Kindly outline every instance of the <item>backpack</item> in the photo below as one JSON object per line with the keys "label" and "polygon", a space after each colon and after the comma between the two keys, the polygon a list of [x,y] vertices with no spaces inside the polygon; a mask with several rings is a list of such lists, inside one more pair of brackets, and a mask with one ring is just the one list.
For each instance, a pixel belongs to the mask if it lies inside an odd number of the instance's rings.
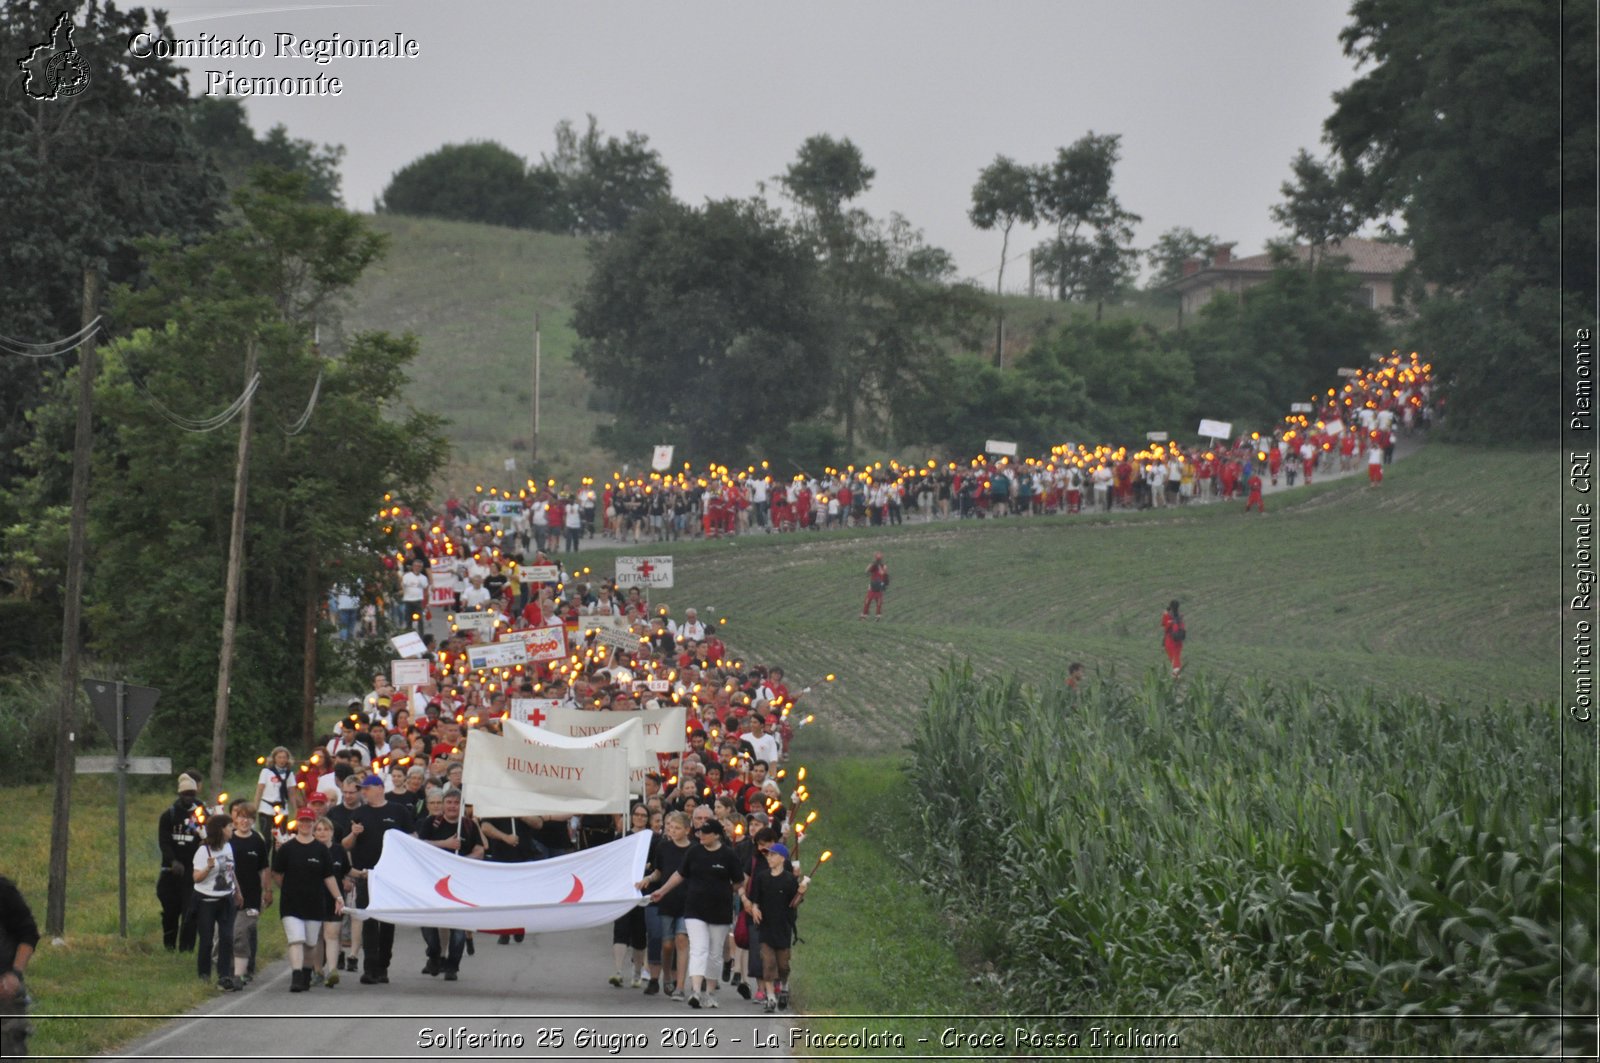
{"label": "backpack", "polygon": [[1170,636],[1174,642],[1183,643],[1186,638],[1186,627],[1181,621],[1171,629]]}

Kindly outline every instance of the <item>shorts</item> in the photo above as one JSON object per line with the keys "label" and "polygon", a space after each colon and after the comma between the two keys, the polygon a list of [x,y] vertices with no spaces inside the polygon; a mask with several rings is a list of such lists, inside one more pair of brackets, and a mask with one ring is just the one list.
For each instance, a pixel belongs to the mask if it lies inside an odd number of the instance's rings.
{"label": "shorts", "polygon": [[636,906],[614,921],[612,943],[624,945],[636,950],[646,950],[648,942],[648,936],[644,908]]}
{"label": "shorts", "polygon": [[686,917],[682,915],[672,916],[662,913],[659,917],[663,938],[670,936],[687,936],[687,928]]}
{"label": "shorts", "polygon": [[321,934],[322,920],[307,920],[285,915],[281,920],[289,944],[303,944],[307,946],[315,946]]}

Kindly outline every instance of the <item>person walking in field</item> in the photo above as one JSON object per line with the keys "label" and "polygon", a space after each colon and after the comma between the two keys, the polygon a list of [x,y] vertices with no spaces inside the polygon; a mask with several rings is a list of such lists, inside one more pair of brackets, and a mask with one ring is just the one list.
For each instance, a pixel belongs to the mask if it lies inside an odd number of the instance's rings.
{"label": "person walking in field", "polygon": [[1369,485],[1375,486],[1382,483],[1383,475],[1384,451],[1377,439],[1375,432],[1373,441],[1369,445],[1366,456],[1369,479]]}
{"label": "person walking in field", "polygon": [[1171,664],[1173,677],[1179,675],[1182,667],[1182,652],[1186,636],[1186,628],[1180,613],[1180,602],[1174,598],[1162,617],[1163,641],[1165,652]]}
{"label": "person walking in field", "polygon": [[861,614],[861,619],[866,619],[872,606],[876,604],[876,617],[881,619],[883,611],[883,595],[889,584],[889,575],[882,553],[878,552],[866,571],[869,581],[869,587]]}
{"label": "person walking in field", "polygon": [[1262,481],[1260,475],[1252,473],[1248,481],[1249,491],[1246,508],[1247,513],[1253,508],[1264,514],[1265,510],[1262,493]]}

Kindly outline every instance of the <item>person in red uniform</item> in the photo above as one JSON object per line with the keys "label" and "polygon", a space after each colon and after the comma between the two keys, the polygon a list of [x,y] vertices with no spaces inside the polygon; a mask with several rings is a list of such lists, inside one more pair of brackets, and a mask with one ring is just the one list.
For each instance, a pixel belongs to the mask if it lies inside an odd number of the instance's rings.
{"label": "person in red uniform", "polygon": [[1162,614],[1163,642],[1164,648],[1172,668],[1172,673],[1175,677],[1180,674],[1182,666],[1182,655],[1183,645],[1186,640],[1186,628],[1180,613],[1179,601],[1175,599],[1170,602],[1168,609]]}
{"label": "person in red uniform", "polygon": [[1253,473],[1248,481],[1249,492],[1247,500],[1246,513],[1255,508],[1264,514],[1264,504],[1262,496],[1262,481],[1259,475]]}
{"label": "person in red uniform", "polygon": [[1272,485],[1277,485],[1282,462],[1282,450],[1275,439],[1270,446],[1268,452],[1268,460],[1270,477]]}
{"label": "person in red uniform", "polygon": [[876,602],[876,616],[881,618],[883,606],[883,595],[889,583],[889,576],[882,552],[877,552],[867,571],[869,582],[869,588],[860,617],[866,619],[870,608]]}

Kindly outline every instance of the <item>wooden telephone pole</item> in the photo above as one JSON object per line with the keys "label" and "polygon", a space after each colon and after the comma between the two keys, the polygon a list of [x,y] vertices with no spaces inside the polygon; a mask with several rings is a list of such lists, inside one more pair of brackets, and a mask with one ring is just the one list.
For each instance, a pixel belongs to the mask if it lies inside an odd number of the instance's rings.
{"label": "wooden telephone pole", "polygon": [[[221,790],[224,775],[231,675],[242,571],[249,454],[252,424],[253,398],[252,394],[247,396],[241,415],[223,621],[210,771],[210,786],[213,793]],[[255,381],[257,358],[256,338],[251,337],[247,349],[245,379],[247,392]]]}

